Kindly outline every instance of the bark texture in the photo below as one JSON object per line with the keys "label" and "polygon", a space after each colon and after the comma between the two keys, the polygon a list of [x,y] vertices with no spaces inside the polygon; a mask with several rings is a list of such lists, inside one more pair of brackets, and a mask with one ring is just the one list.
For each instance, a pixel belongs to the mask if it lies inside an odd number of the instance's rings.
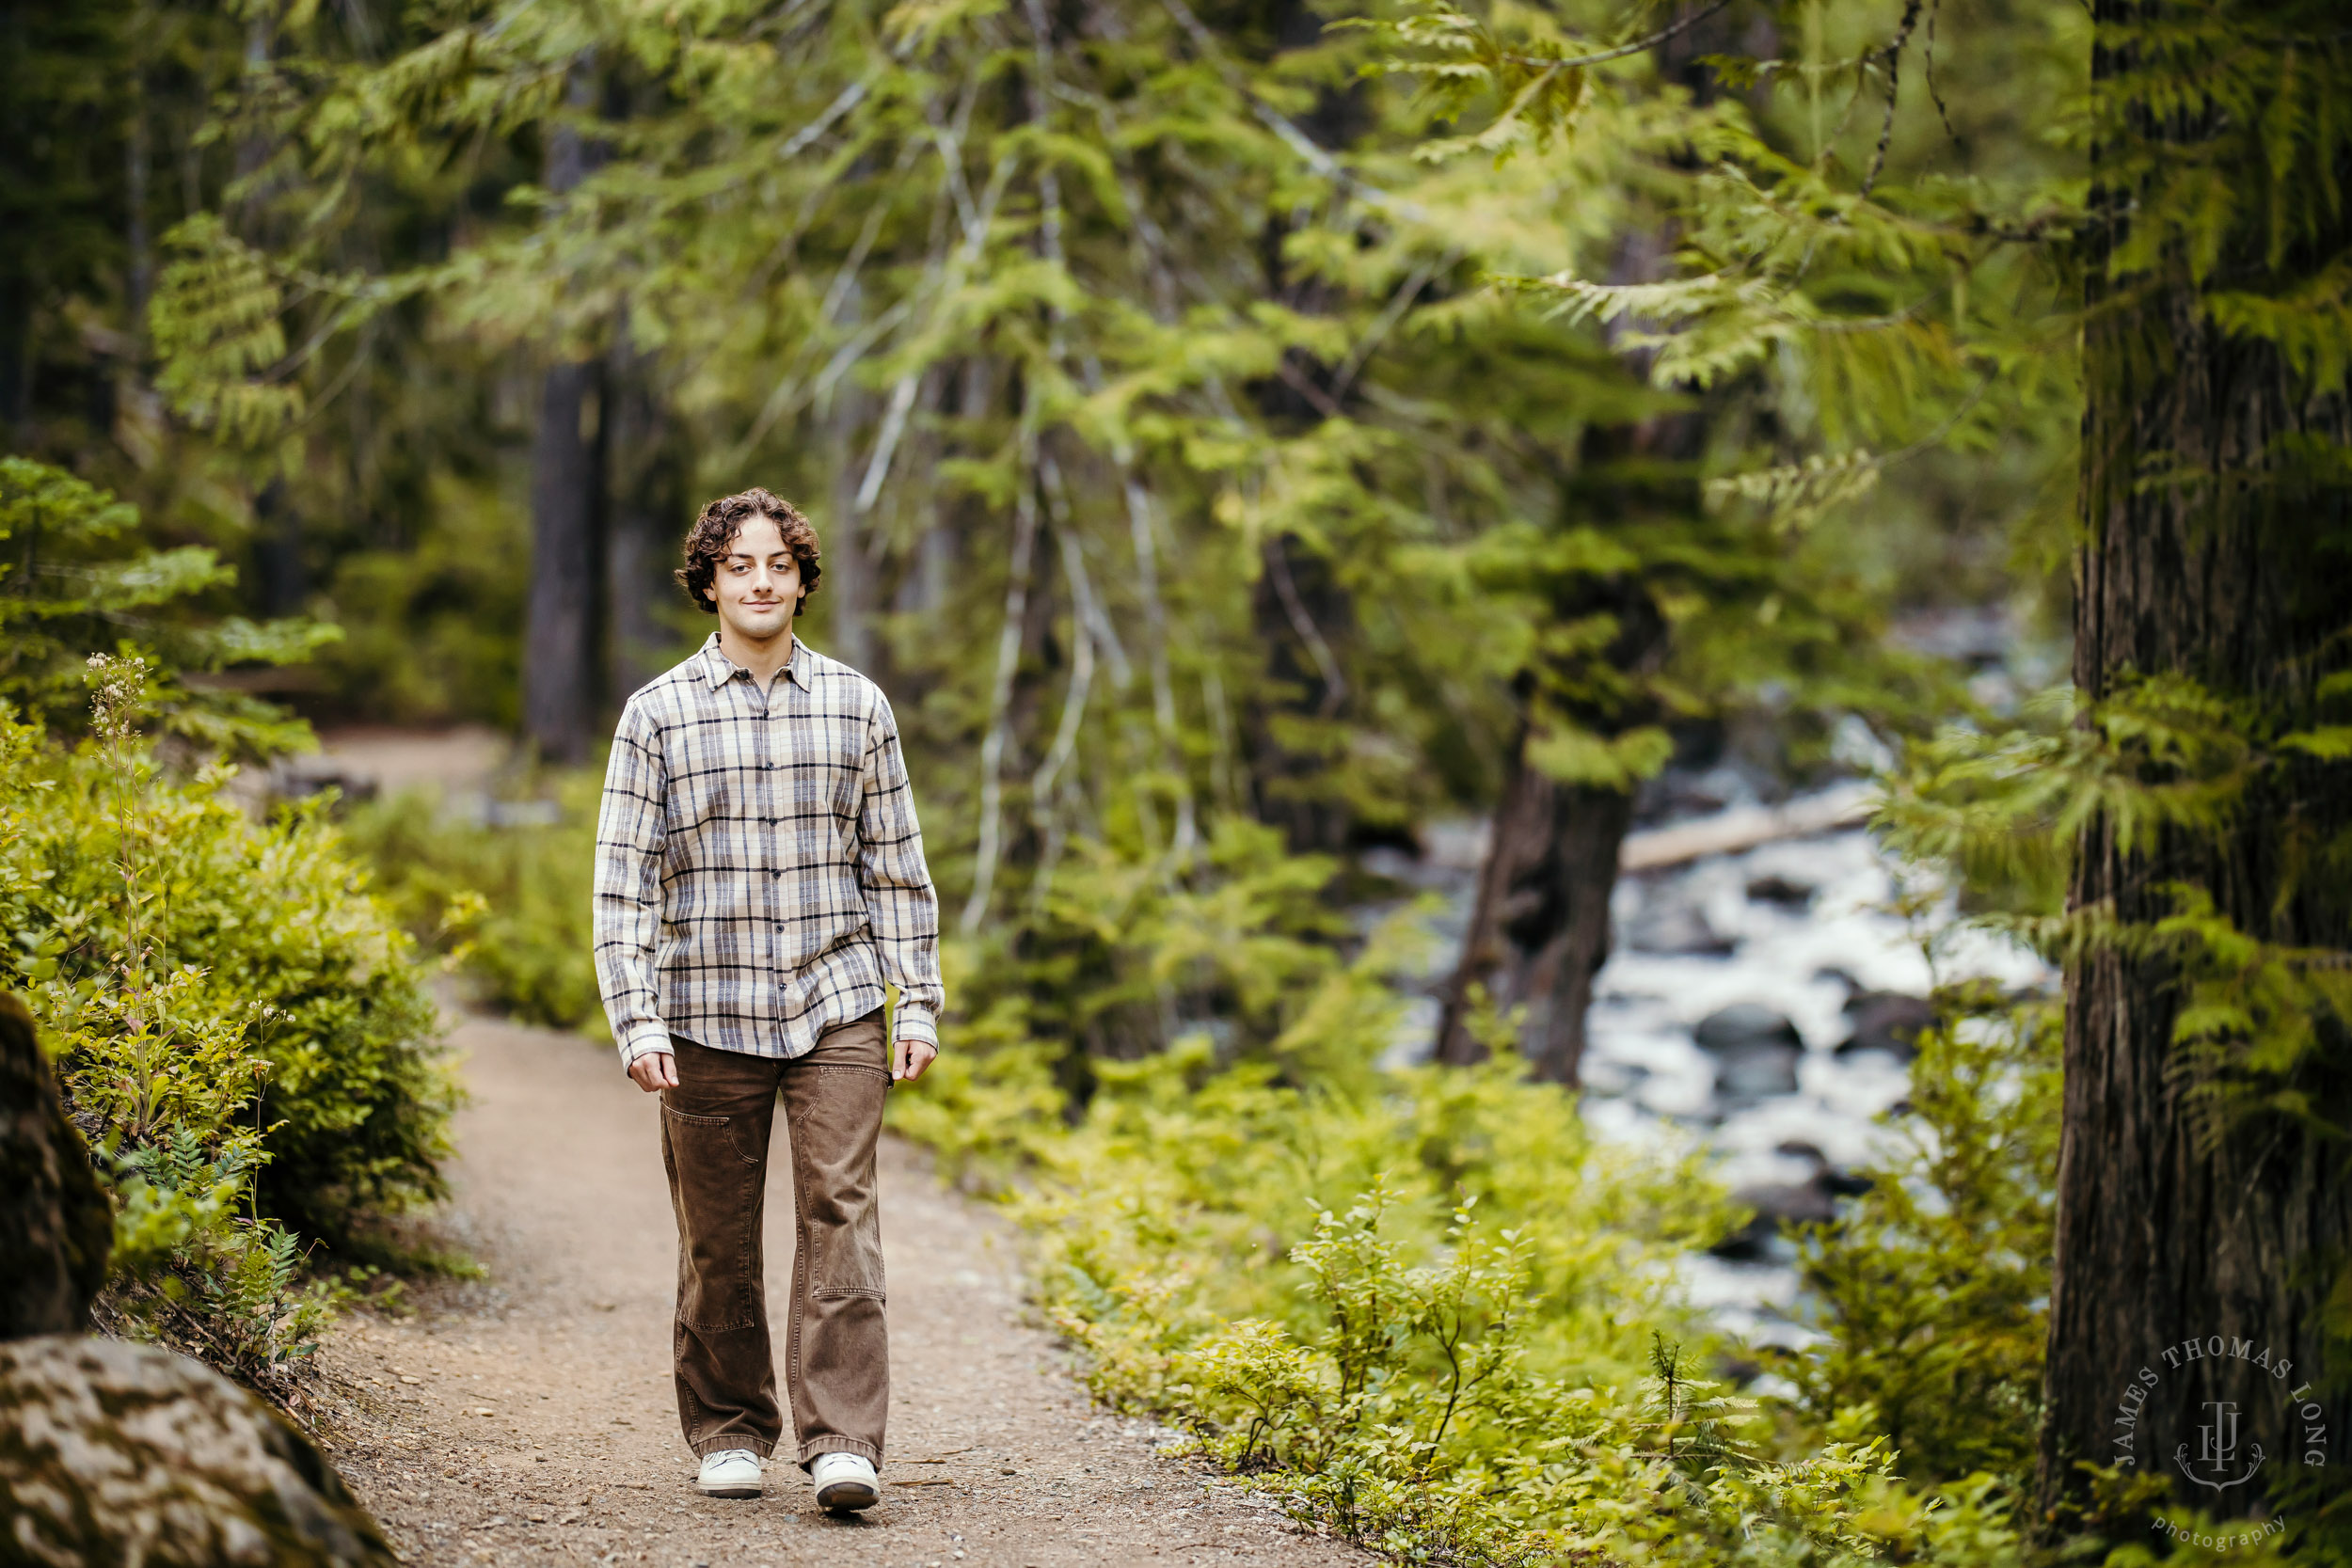
{"label": "bark texture", "polygon": [[601,530],[598,525],[599,442],[583,426],[592,416],[590,398],[600,378],[592,363],[567,361],[544,372],[541,406],[532,453],[531,574],[528,586],[523,659],[523,716],[526,736],[543,757],[570,764],[585,761],[597,696],[598,594],[603,575]]}
{"label": "bark texture", "polygon": [[1611,949],[1610,904],[1620,847],[1630,820],[1631,798],[1623,792],[1557,784],[1528,762],[1523,730],[1494,821],[1491,847],[1483,865],[1466,950],[1444,997],[1438,1059],[1454,1066],[1484,1060],[1488,1048],[1471,1030],[1479,991],[1499,1010],[1527,1006],[1519,1045],[1535,1078],[1570,1085],[1578,1082],[1594,977]]}
{"label": "bark texture", "polygon": [[[2177,1495],[2226,1515],[2274,1508],[2328,1473],[2310,1465],[2303,1402],[2324,1401],[2331,1434],[2344,1420],[2344,1368],[2325,1368],[2325,1302],[2352,1251],[2352,1149],[2298,1117],[2260,1110],[2213,1136],[2202,1096],[2214,1081],[2172,1043],[2185,991],[2176,962],[2105,946],[2069,962],[2063,1131],[2041,1463],[2042,1526],[2059,1530],[2083,1494],[2083,1461],[2168,1476]],[[2086,341],[2086,408],[2074,678],[2087,700],[2110,696],[2129,675],[2186,674],[2234,706],[2294,726],[2312,721],[2319,679],[2347,665],[2344,626],[2352,599],[2352,522],[2344,490],[2289,483],[2277,467],[2282,437],[2352,444],[2352,421],[2342,395],[2315,396],[2268,346],[2216,332],[2190,284],[2145,283],[2129,293],[2093,282]],[[2267,771],[2219,832],[2175,831],[2126,848],[2112,819],[2096,820],[2080,837],[2069,907],[2142,927],[2174,912],[2173,884],[2201,888],[2239,928],[2280,944],[2352,948],[2352,918],[2341,877],[2308,857],[2352,826],[2352,784],[2342,766],[2314,761]],[[2263,1449],[2267,1465],[2238,1486],[2194,1485],[2211,1401],[2239,1405],[2239,1450]],[[2346,1040],[2330,1037],[2296,1076],[2318,1117],[2346,1125]],[[2262,1368],[2236,1354],[2185,1356],[2179,1346],[2214,1336],[2268,1353]],[[2157,467],[2222,477],[2152,484]],[[2326,248],[2338,253],[2352,235],[2340,221]],[[2093,71],[2109,75],[2124,64],[2103,53]],[[2101,17],[2119,21],[2129,8],[2108,1]]]}

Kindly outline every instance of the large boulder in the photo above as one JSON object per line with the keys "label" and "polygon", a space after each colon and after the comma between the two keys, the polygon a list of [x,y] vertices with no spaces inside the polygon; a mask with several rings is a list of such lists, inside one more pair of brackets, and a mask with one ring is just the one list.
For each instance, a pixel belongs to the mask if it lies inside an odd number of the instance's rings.
{"label": "large boulder", "polygon": [[323,1568],[395,1562],[379,1530],[316,1449],[260,1400],[195,1361],[158,1348],[83,1337],[91,1300],[103,1283],[111,1237],[112,1212],[36,1040],[32,1019],[19,998],[0,993],[0,1563],[77,1568],[136,1564],[143,1568]]}
{"label": "large boulder", "polygon": [[65,1116],[56,1085],[37,1041],[32,1017],[19,996],[0,992],[0,1339],[75,1330],[87,1326],[89,1305],[103,1283],[112,1230],[111,1207],[97,1181],[83,1138]]}
{"label": "large boulder", "polygon": [[259,1399],[192,1360],[154,1347],[59,1334],[0,1345],[0,1560],[66,1568],[135,1563],[145,1568],[326,1568],[326,1564],[389,1568],[396,1560],[376,1526],[316,1449]]}

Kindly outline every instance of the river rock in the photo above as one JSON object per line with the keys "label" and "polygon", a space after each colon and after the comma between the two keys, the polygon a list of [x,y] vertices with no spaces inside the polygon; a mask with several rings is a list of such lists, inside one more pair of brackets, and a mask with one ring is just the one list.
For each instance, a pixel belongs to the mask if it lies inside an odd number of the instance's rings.
{"label": "river rock", "polygon": [[1752,901],[1768,903],[1801,911],[1809,906],[1818,890],[1813,886],[1779,874],[1770,874],[1749,879],[1745,887],[1746,896]]}
{"label": "river rock", "polygon": [[1803,1047],[1801,1036],[1788,1018],[1763,1006],[1742,1003],[1726,1006],[1702,1020],[1693,1032],[1695,1042],[1716,1059],[1716,1092],[1722,1100],[1735,1106],[1798,1091],[1797,1069]]}
{"label": "river rock", "polygon": [[1874,1183],[1869,1176],[1841,1169],[1833,1164],[1818,1145],[1801,1140],[1788,1140],[1776,1146],[1776,1153],[1806,1161],[1814,1167],[1813,1181],[1833,1196],[1852,1196],[1868,1191]]}
{"label": "river rock", "polygon": [[1805,1161],[1813,1166],[1813,1175],[1798,1182],[1757,1182],[1736,1189],[1731,1199],[1754,1212],[1747,1224],[1708,1249],[1716,1256],[1732,1261],[1765,1262],[1785,1260],[1791,1253],[1783,1234],[1805,1224],[1829,1223],[1836,1217],[1836,1198],[1857,1195],[1870,1187],[1868,1179],[1836,1169],[1817,1146],[1797,1140],[1779,1144],[1777,1152]]}
{"label": "river rock", "polygon": [[1724,1051],[1717,1053],[1716,1091],[1720,1098],[1734,1104],[1749,1103],[1770,1097],[1798,1092],[1798,1064],[1801,1053],[1797,1048],[1779,1044],[1761,1044]]}
{"label": "river rock", "polygon": [[1849,999],[1844,1006],[1851,1030],[1849,1037],[1836,1048],[1839,1054],[1870,1050],[1883,1051],[1908,1062],[1916,1054],[1915,1037],[1934,1022],[1934,1009],[1927,999],[1898,992],[1864,990]]}
{"label": "river rock", "polygon": [[1800,1183],[1759,1183],[1736,1189],[1730,1196],[1733,1201],[1754,1211],[1747,1224],[1708,1249],[1713,1255],[1732,1261],[1763,1262],[1783,1260],[1789,1251],[1781,1239],[1783,1229],[1807,1223],[1826,1223],[1836,1217],[1835,1200],[1818,1182]]}
{"label": "river rock", "polygon": [[144,1568],[324,1568],[344,1565],[389,1568],[396,1560],[374,1522],[353,1497],[320,1451],[259,1399],[189,1358],[151,1346],[56,1334],[0,1345],[0,1559],[66,1568],[92,1564],[140,1564]]}
{"label": "river rock", "polygon": [[1620,936],[1623,945],[1632,951],[1661,955],[1722,957],[1733,952],[1737,943],[1714,928],[1700,903],[1680,883],[1647,881],[1638,909],[1624,924]]}
{"label": "river rock", "polygon": [[1699,1048],[1716,1053],[1772,1045],[1803,1050],[1803,1039],[1792,1022],[1783,1014],[1756,1003],[1737,1003],[1720,1009],[1702,1020],[1692,1032]]}
{"label": "river rock", "polygon": [[0,1340],[86,1327],[89,1306],[103,1281],[112,1233],[111,1209],[96,1180],[83,1138],[66,1117],[56,1085],[37,1041],[33,1021],[20,997],[0,992]]}

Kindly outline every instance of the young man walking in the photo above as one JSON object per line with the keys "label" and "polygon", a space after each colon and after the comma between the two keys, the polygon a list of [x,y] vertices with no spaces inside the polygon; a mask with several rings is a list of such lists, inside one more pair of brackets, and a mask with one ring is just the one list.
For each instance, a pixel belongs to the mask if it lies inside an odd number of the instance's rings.
{"label": "young man walking", "polygon": [[[684,1437],[701,1460],[697,1487],[713,1497],[758,1497],[762,1462],[780,1447],[811,1474],[820,1507],[859,1510],[874,1503],[889,1396],[875,1151],[889,1083],[919,1077],[937,1053],[937,911],[891,708],[874,683],[796,640],[793,618],[820,576],[818,536],[795,508],[762,489],[709,502],[688,535],[679,581],[719,628],[694,656],[632,695],[619,721],[600,809],[595,898],[596,963],[604,1004],[628,1076],[660,1100],[662,1146],[680,1240],[674,1375]],[[764,1289],[762,1220],[767,1162],[779,1095],[788,1125],[796,1205],[796,1249],[784,1346],[791,1435],[781,1421]],[[884,1039],[884,982],[898,988],[896,1046]]]}

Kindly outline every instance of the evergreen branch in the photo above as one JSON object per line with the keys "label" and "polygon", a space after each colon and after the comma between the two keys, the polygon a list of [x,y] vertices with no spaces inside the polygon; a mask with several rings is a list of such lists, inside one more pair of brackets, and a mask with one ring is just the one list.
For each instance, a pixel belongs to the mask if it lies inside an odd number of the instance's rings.
{"label": "evergreen branch", "polygon": [[1962,138],[1951,121],[1948,110],[1935,80],[1934,50],[1942,0],[1933,0],[1928,13],[1928,28],[1924,53],[1925,80],[1928,90],[1948,136],[1956,147],[1962,145]]}
{"label": "evergreen branch", "polygon": [[[1402,319],[1438,267],[1425,261],[1416,266],[1363,337],[1358,341],[1334,375],[1329,395],[1335,404],[1341,402],[1351,383],[1374,351]],[[1444,265],[1451,265],[1458,253],[1449,253]]]}
{"label": "evergreen branch", "polygon": [[1217,40],[1183,0],[1160,0],[1163,6],[1191,38],[1203,59],[1212,66],[1259,119],[1314,171],[1345,189],[1352,189],[1372,206],[1418,222],[1429,221],[1431,214],[1418,203],[1396,197],[1361,180],[1318,145],[1295,123],[1264,103],[1228,58]]}
{"label": "evergreen branch", "polygon": [[1859,196],[1867,201],[1883,170],[1891,141],[1899,95],[1900,55],[1916,23],[1923,0],[1908,0],[1895,35],[1882,51],[1886,64],[1887,79],[1885,110],[1870,169],[1859,188]]}
{"label": "evergreen branch", "polygon": [[824,135],[836,122],[864,100],[869,90],[870,77],[861,79],[850,85],[810,123],[786,140],[777,152],[779,161],[789,161]]}
{"label": "evergreen branch", "polygon": [[1794,531],[1809,524],[1833,508],[1868,495],[1885,470],[1939,445],[1976,406],[1992,388],[1996,373],[1990,369],[1949,416],[1925,434],[1896,451],[1882,454],[1859,451],[1829,456],[1816,454],[1800,463],[1708,480],[1703,489],[1709,503],[1717,506],[1735,499],[1759,501],[1774,515],[1783,530]]}
{"label": "evergreen branch", "polygon": [[1533,69],[1557,70],[1577,69],[1608,62],[1644,53],[1667,41],[1727,7],[1731,0],[1716,0],[1652,35],[1616,47],[1584,55],[1556,59],[1506,54],[1502,57],[1511,63]]}

